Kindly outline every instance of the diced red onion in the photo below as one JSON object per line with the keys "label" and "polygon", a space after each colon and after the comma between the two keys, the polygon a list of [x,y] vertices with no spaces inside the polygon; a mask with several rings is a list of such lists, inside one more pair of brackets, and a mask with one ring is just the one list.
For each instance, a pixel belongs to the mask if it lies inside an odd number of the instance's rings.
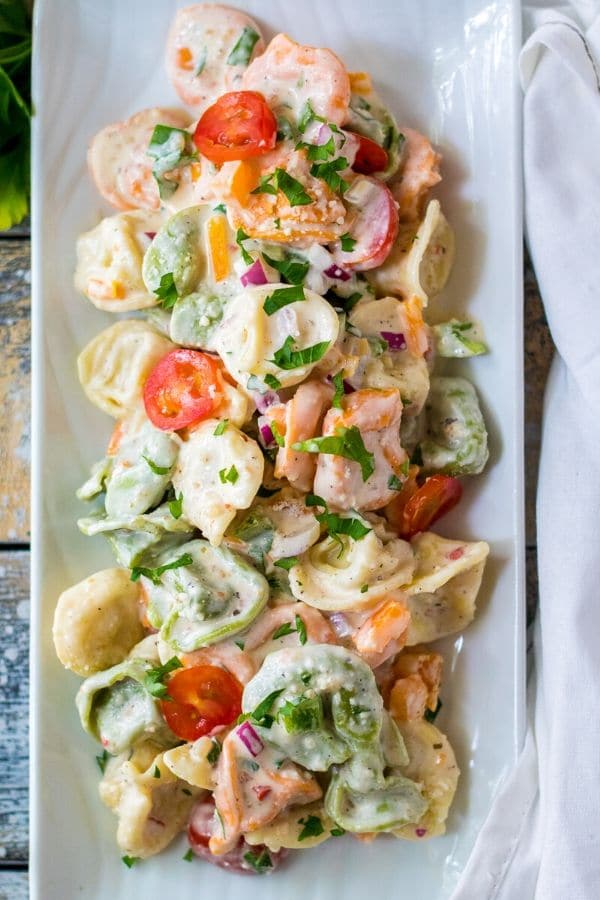
{"label": "diced red onion", "polygon": [[268,280],[260,260],[257,259],[241,276],[240,280],[243,286],[253,285],[256,286],[267,284]]}
{"label": "diced red onion", "polygon": [[399,350],[404,350],[408,347],[403,333],[399,333],[383,331],[379,333],[383,339],[388,342],[389,349],[394,351]]}
{"label": "diced red onion", "polygon": [[146,237],[147,237],[151,240],[153,240],[156,235],[156,232],[150,231],[145,231],[144,233]]}
{"label": "diced red onion", "polygon": [[236,733],[238,737],[246,747],[251,754],[255,757],[261,752],[264,746],[258,734],[249,722],[247,720],[239,726]]}
{"label": "diced red onion", "polygon": [[420,838],[420,837],[424,837],[427,832],[427,829],[423,828],[416,828],[415,831],[415,835]]}
{"label": "diced red onion", "polygon": [[257,391],[252,391],[251,395],[259,413],[264,414],[268,408],[280,402],[279,395],[273,391],[268,391],[263,394]]}
{"label": "diced red onion", "polygon": [[348,381],[344,379],[343,381],[344,393],[346,394],[350,394],[354,392],[355,392],[355,388]]}
{"label": "diced red onion", "polygon": [[329,621],[335,632],[339,638],[344,638],[349,636],[353,633],[354,629],[346,617],[343,613],[336,612],[329,616]]}
{"label": "diced red onion", "polygon": [[268,419],[264,416],[259,416],[258,421],[258,426],[262,444],[266,449],[275,446],[276,442]]}
{"label": "diced red onion", "polygon": [[317,136],[317,145],[325,145],[332,136],[332,132],[330,127],[324,122],[320,127]]}
{"label": "diced red onion", "polygon": [[330,278],[342,281],[347,281],[351,279],[351,274],[347,272],[344,269],[334,264],[327,268],[323,273]]}

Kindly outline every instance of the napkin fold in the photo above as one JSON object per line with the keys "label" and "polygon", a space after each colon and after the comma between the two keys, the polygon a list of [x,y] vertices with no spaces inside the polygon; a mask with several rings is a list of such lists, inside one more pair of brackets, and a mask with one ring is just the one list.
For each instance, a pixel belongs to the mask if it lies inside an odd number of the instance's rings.
{"label": "napkin fold", "polygon": [[600,1],[584,0],[553,9],[525,8],[525,25],[535,29],[522,49],[520,62],[524,99],[524,159],[526,236],[557,352],[546,388],[537,506],[539,604],[534,637],[534,658],[529,686],[529,729],[518,765],[500,789],[452,900],[600,900],[600,501]]}

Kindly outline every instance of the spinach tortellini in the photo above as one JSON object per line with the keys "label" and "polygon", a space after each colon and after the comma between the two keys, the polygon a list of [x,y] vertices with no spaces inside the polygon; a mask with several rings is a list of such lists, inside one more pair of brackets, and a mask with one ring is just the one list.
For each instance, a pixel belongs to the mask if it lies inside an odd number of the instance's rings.
{"label": "spinach tortellini", "polygon": [[143,280],[149,292],[156,293],[161,287],[161,281],[166,276],[171,276],[177,295],[183,297],[193,292],[201,282],[207,268],[207,262],[202,240],[203,226],[210,215],[210,206],[195,206],[177,213],[171,217],[155,236],[145,255],[143,263]]}
{"label": "spinach tortellini", "polygon": [[433,326],[432,330],[436,344],[436,351],[439,356],[445,358],[467,358],[485,354],[489,351],[483,339],[482,329],[476,322],[453,319]]}
{"label": "spinach tortellini", "polygon": [[427,811],[428,804],[415,782],[401,775],[389,776],[381,787],[363,793],[352,789],[339,775],[335,775],[330,783],[325,799],[325,808],[333,820],[347,831],[356,833],[385,832],[392,832],[405,825],[418,822]]}
{"label": "spinach tortellini", "polygon": [[489,457],[487,433],[476,392],[472,384],[464,378],[435,376],[431,380],[431,387],[426,406],[426,437],[419,445],[424,469],[427,473],[438,472],[455,476],[480,474],[483,470]]}

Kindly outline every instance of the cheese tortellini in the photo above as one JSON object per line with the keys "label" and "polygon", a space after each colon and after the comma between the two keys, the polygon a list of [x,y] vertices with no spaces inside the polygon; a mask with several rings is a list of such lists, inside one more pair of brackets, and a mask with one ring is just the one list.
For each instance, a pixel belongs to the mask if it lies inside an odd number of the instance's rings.
{"label": "cheese tortellini", "polygon": [[177,465],[172,478],[174,489],[183,496],[183,513],[185,518],[202,530],[211,543],[218,545],[237,511],[250,506],[261,484],[264,468],[264,459],[256,442],[230,423],[222,433],[218,433],[219,419],[207,419],[196,428],[180,449]]}
{"label": "cheese tortellini", "polygon": [[142,278],[142,260],[151,234],[159,229],[163,220],[163,214],[146,210],[136,210],[119,214],[103,219],[96,227],[80,236],[77,242],[77,266],[74,278],[75,288],[86,296],[99,309],[111,312],[124,312],[142,309],[156,305],[158,299],[155,294],[147,289]]}
{"label": "cheese tortellini", "polygon": [[[248,288],[230,301],[218,332],[214,339],[216,348],[229,372],[242,387],[252,389],[252,376],[261,381],[266,374],[276,378],[282,387],[290,387],[303,381],[338,337],[339,321],[334,309],[324,298],[305,288],[304,300],[288,303],[268,316],[263,307],[265,302],[275,291],[289,289],[289,285],[270,284],[258,287]],[[306,354],[306,361],[296,365],[293,360],[284,362],[284,368],[274,361],[277,353],[293,338],[292,352],[312,350]],[[322,344],[319,354],[313,349]]]}
{"label": "cheese tortellini", "polygon": [[174,347],[171,341],[140,320],[129,319],[117,322],[97,335],[82,351],[77,360],[79,380],[89,400],[103,411],[116,418],[121,418],[135,409],[140,402],[144,384],[154,365]]}
{"label": "cheese tortellini", "polygon": [[139,596],[139,585],[132,582],[127,571],[119,568],[112,568],[97,572],[69,588],[60,595],[54,615],[53,635],[56,652],[63,665],[77,674],[84,676],[109,668],[123,661],[133,646],[142,639],[144,632],[140,619]]}

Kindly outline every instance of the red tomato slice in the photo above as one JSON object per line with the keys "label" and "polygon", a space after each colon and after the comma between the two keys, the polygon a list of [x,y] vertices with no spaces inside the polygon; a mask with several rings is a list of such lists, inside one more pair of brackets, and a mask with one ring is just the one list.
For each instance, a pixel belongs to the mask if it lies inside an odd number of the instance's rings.
{"label": "red tomato slice", "polygon": [[439,474],[427,478],[422,486],[418,488],[409,498],[403,510],[399,531],[399,536],[408,540],[418,533],[427,530],[431,525],[457,505],[461,498],[463,491],[462,486],[457,478]]}
{"label": "red tomato slice", "polygon": [[187,349],[176,349],[164,356],[155,366],[150,373],[144,387],[144,404],[148,417],[157,428],[167,431],[177,430],[210,416],[221,400],[220,374],[218,362],[203,352]]}
{"label": "red tomato slice", "polygon": [[352,167],[355,172],[368,175],[385,170],[388,164],[389,158],[387,151],[373,140],[361,134],[355,134],[359,141],[359,147]]}
{"label": "red tomato slice", "polygon": [[161,700],[161,711],[171,730],[180,738],[187,741],[193,741],[206,734],[210,733],[215,727],[229,724],[235,720],[241,711],[242,686],[233,675],[217,666],[201,665],[182,669],[171,676],[167,684],[168,699]]}
{"label": "red tomato slice", "polygon": [[276,147],[277,123],[262,94],[252,91],[241,91],[224,94],[203,113],[196,127],[193,137],[194,143],[203,156],[215,163],[220,163],[232,160],[239,160],[262,155]]}
{"label": "red tomato slice", "polygon": [[334,262],[342,268],[351,268],[357,271],[370,270],[382,264],[387,257],[397,236],[399,225],[397,206],[389,189],[381,182],[376,179],[365,176],[362,180],[370,183],[370,189],[356,210],[355,218],[349,229],[350,235],[356,242],[351,252],[342,250],[341,242],[336,243],[333,248]]}

